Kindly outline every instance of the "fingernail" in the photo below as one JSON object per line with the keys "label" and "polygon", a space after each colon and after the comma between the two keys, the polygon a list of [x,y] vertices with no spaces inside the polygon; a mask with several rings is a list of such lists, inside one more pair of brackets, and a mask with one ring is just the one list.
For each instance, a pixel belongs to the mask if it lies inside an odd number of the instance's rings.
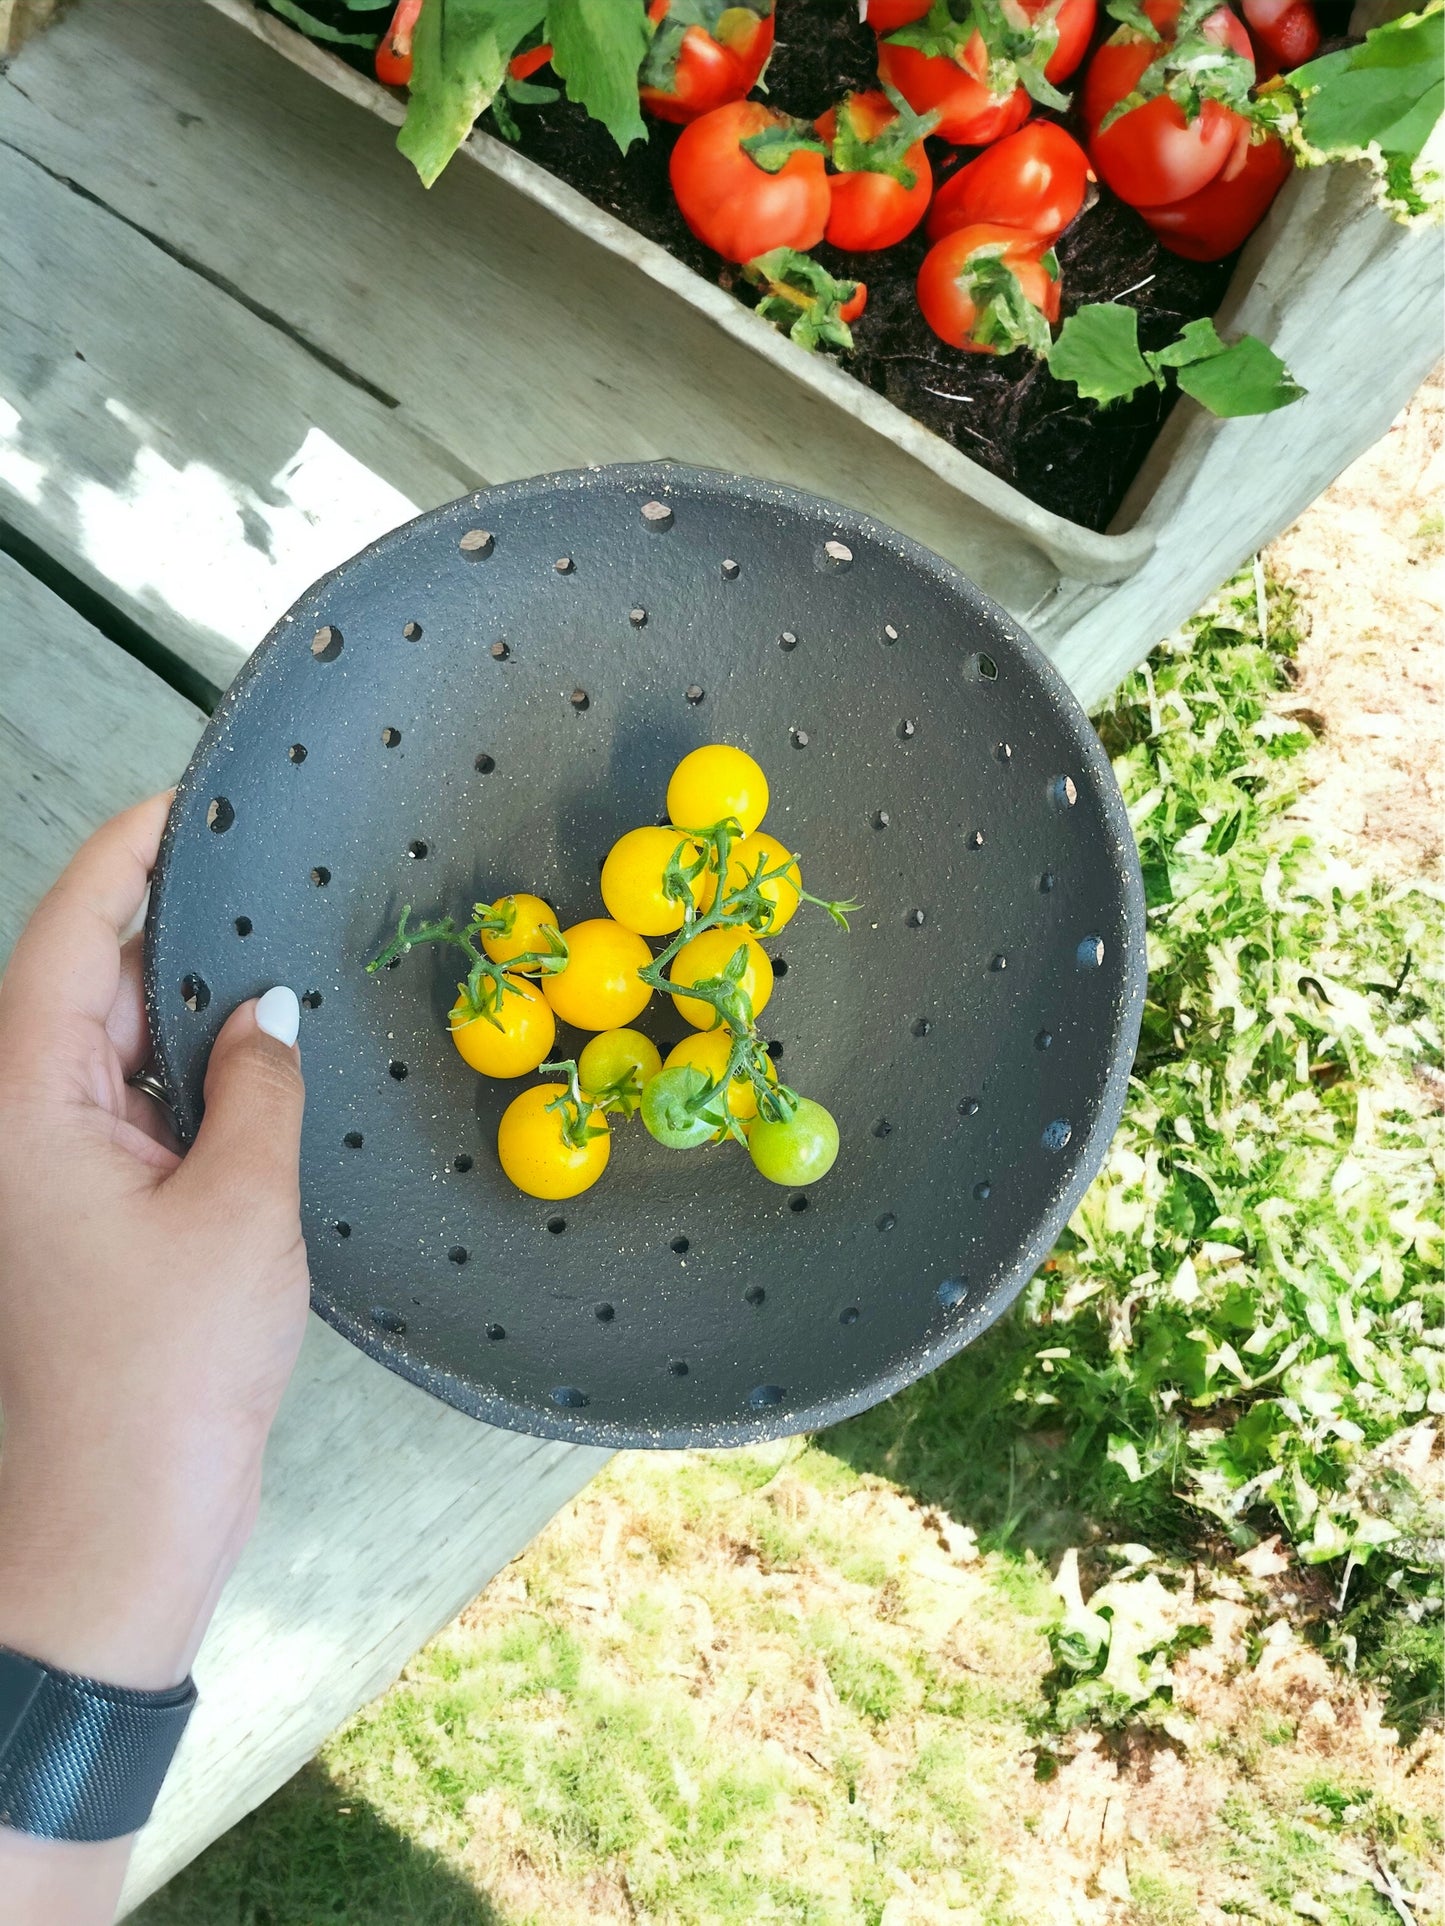
{"label": "fingernail", "polygon": [[257,1003],[255,1013],[257,1025],[261,1030],[289,1047],[295,1044],[300,1027],[300,1006],[296,993],[287,986],[276,986],[264,993]]}

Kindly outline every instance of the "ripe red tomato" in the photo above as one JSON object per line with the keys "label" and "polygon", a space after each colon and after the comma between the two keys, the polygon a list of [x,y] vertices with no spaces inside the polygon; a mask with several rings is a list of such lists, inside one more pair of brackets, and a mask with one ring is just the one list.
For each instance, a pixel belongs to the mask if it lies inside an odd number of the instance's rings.
{"label": "ripe red tomato", "polygon": [[[1160,93],[1127,111],[1101,133],[1100,122],[1135,89],[1141,75],[1173,46],[1167,36],[1179,13],[1178,0],[1147,0],[1146,11],[1165,36],[1162,45],[1125,26],[1097,51],[1085,77],[1081,107],[1091,159],[1099,176],[1121,199],[1139,208],[1167,205],[1193,195],[1214,178],[1249,137],[1249,121],[1217,99],[1205,98],[1193,120],[1167,93]],[[1201,35],[1229,49],[1254,68],[1244,25],[1226,8],[1219,8],[1202,23]]]}
{"label": "ripe red tomato", "polygon": [[1234,251],[1259,224],[1293,166],[1291,155],[1273,134],[1247,147],[1238,170],[1225,169],[1197,193],[1172,205],[1140,211],[1165,248],[1189,260],[1215,261]]}
{"label": "ripe red tomato", "polygon": [[[890,247],[912,232],[927,210],[932,190],[932,173],[922,140],[910,144],[901,156],[889,156],[884,148],[878,151],[878,167],[867,165],[868,154],[854,147],[852,165],[835,144],[841,112],[853,137],[866,151],[898,118],[897,111],[881,92],[851,93],[839,108],[829,108],[814,124],[828,147],[838,171],[828,176],[831,204],[825,237],[830,244],[848,251],[871,251]],[[911,186],[903,177],[911,174]]]}
{"label": "ripe red tomato", "polygon": [[[720,106],[684,127],[670,158],[670,180],[679,209],[693,234],[728,261],[743,263],[780,246],[806,251],[822,240],[830,210],[830,194],[821,147],[809,128],[758,102],[744,100]],[[756,142],[757,159],[744,142]]]}
{"label": "ripe red tomato", "polygon": [[[771,0],[719,6],[714,25],[688,24],[678,37],[675,29],[662,29],[672,0],[652,0],[647,13],[659,31],[643,68],[643,80],[639,90],[642,104],[658,118],[683,125],[718,107],[743,98],[758,81],[774,47],[774,29]],[[667,84],[648,78],[667,70]]]}
{"label": "ripe red tomato", "polygon": [[508,74],[513,80],[524,81],[528,79],[551,61],[554,49],[550,43],[543,42],[537,46],[514,56],[508,64]]}
{"label": "ripe red tomato", "polygon": [[937,135],[957,145],[983,146],[1013,131],[1027,118],[1030,108],[1029,96],[1019,84],[998,95],[989,86],[990,60],[982,35],[974,30],[954,54],[925,54],[921,50],[885,39],[878,44],[879,80],[898,91],[918,113],[938,112]]}
{"label": "ripe red tomato", "polygon": [[982,222],[1002,223],[1050,241],[1061,235],[1081,209],[1092,173],[1085,152],[1069,134],[1052,122],[1037,119],[986,149],[939,188],[929,209],[927,235],[935,242],[956,229]]}
{"label": "ripe red tomato", "polygon": [[1312,0],[1242,0],[1242,10],[1254,48],[1258,75],[1263,79],[1288,71],[1312,58],[1320,44],[1321,36]]}
{"label": "ripe red tomato", "polygon": [[930,11],[932,0],[864,0],[863,19],[880,36],[894,31],[899,27],[921,18]]}
{"label": "ripe red tomato", "polygon": [[[1052,22],[1058,36],[1057,44],[1044,69],[1046,79],[1056,84],[1072,75],[1080,64],[1093,36],[1097,20],[1097,0],[1063,0]],[[1054,0],[1021,0],[1024,11],[1032,22],[1036,22]]]}
{"label": "ripe red tomato", "polygon": [[378,80],[390,86],[407,86],[412,78],[412,42],[415,28],[424,0],[400,0],[392,19],[376,48],[374,56],[374,70]]}
{"label": "ripe red tomato", "polygon": [[[995,300],[1001,291],[1015,293],[1049,325],[1058,320],[1061,289],[1049,241],[999,223],[980,223],[954,231],[935,244],[924,260],[917,279],[917,295],[926,322],[940,339],[967,352],[1000,353],[1029,342],[1026,330],[999,322]],[[1039,324],[1032,329],[1035,345],[1042,342],[1048,328]]]}

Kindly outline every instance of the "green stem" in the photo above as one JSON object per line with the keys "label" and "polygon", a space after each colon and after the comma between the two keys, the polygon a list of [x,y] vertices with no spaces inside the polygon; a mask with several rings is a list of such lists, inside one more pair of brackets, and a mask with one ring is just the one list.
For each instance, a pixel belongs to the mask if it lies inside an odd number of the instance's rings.
{"label": "green stem", "polygon": [[590,1139],[608,1134],[608,1127],[605,1121],[599,1126],[593,1126],[592,1117],[603,1113],[603,1105],[587,1096],[581,1089],[576,1060],[569,1059],[540,1065],[540,1074],[565,1077],[565,1091],[546,1105],[547,1111],[558,1113],[564,1139],[574,1147],[584,1148]]}

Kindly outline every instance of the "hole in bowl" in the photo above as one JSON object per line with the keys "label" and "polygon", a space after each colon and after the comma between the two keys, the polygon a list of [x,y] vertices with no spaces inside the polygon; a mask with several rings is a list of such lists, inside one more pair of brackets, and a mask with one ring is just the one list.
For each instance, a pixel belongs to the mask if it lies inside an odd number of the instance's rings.
{"label": "hole in bowl", "polygon": [[696,706],[702,703],[705,696],[705,691],[700,685],[694,684],[688,686],[685,692],[685,699],[689,705]]}
{"label": "hole in bowl", "polygon": [[748,1394],[748,1402],[755,1410],[776,1406],[782,1402],[784,1394],[783,1387],[771,1384],[765,1384],[754,1387]]}
{"label": "hole in bowl", "polygon": [[685,1360],[675,1359],[670,1361],[669,1366],[670,1374],[679,1378],[687,1376],[689,1372],[689,1365]]}
{"label": "hole in bowl", "polygon": [[872,1125],[872,1134],[879,1139],[886,1138],[891,1132],[893,1127],[888,1119],[880,1118]]}
{"label": "hole in bowl", "polygon": [[899,640],[899,631],[892,623],[883,625],[882,638],[885,645],[891,646]]}
{"label": "hole in bowl", "polygon": [[1076,964],[1079,969],[1092,969],[1099,968],[1104,960],[1105,948],[1103,940],[1096,936],[1088,936],[1079,943],[1076,950]]}
{"label": "hole in bowl", "polygon": [[494,661],[501,662],[508,660],[511,652],[508,644],[503,640],[498,639],[490,645],[489,653]]}
{"label": "hole in bowl", "polygon": [[300,1001],[303,1007],[309,1011],[313,1011],[321,1007],[323,1001],[322,992],[311,990],[302,994]]}
{"label": "hole in bowl", "polygon": [[327,887],[331,879],[331,870],[324,865],[316,865],[309,872],[311,884],[319,888]]}
{"label": "hole in bowl", "polygon": [[990,971],[997,973],[1005,972],[1008,966],[1008,960],[1006,954],[999,952],[993,956],[990,963]]}
{"label": "hole in bowl", "polygon": [[400,730],[392,726],[385,726],[381,732],[381,741],[387,748],[398,746],[402,738]]}
{"label": "hole in bowl", "polygon": [[341,631],[336,627],[328,625],[318,629],[313,636],[310,647],[314,658],[319,662],[328,663],[332,662],[340,656],[344,643]]}
{"label": "hole in bowl", "polygon": [[408,1074],[408,1066],[402,1060],[392,1060],[388,1066],[390,1078],[399,1082],[405,1080]]}
{"label": "hole in bowl", "polygon": [[242,915],[235,918],[233,925],[236,935],[241,938],[247,938],[253,931],[253,921],[247,916]]}
{"label": "hole in bowl", "polygon": [[581,1389],[575,1386],[564,1385],[553,1388],[549,1394],[552,1402],[561,1408],[578,1409],[585,1407],[590,1402]]}
{"label": "hole in bowl", "polygon": [[858,1306],[849,1306],[839,1313],[839,1322],[845,1326],[850,1326],[858,1322],[861,1314]]}
{"label": "hole in bowl", "polygon": [[629,621],[634,628],[641,629],[646,625],[648,618],[646,609],[640,607],[633,607],[629,612]]}
{"label": "hole in bowl", "polygon": [[674,518],[672,507],[656,500],[650,500],[642,505],[641,515],[645,525],[655,531],[664,531],[672,525]]}
{"label": "hole in bowl", "polygon": [[784,652],[792,652],[798,646],[798,637],[793,631],[785,630],[779,635],[779,647]]}
{"label": "hole in bowl", "polygon": [[904,718],[899,721],[896,732],[899,739],[906,742],[912,739],[916,733],[916,724],[912,719]]}
{"label": "hole in bowl", "polygon": [[546,1220],[546,1229],[550,1234],[559,1235],[565,1232],[567,1226],[565,1217],[558,1215],[553,1215]]}
{"label": "hole in bowl", "polygon": [[675,1254],[685,1255],[690,1248],[690,1240],[685,1236],[678,1236],[671,1240],[670,1248]]}
{"label": "hole in bowl", "polygon": [[921,927],[925,924],[926,918],[925,911],[921,908],[916,908],[908,912],[905,920],[909,927]]}
{"label": "hole in bowl", "polygon": [[340,1220],[335,1223],[334,1228],[335,1235],[342,1240],[348,1239],[351,1235],[351,1225],[344,1220]]}
{"label": "hole in bowl", "polygon": [[959,1114],[967,1119],[977,1116],[980,1110],[980,1104],[977,1098],[967,1098],[960,1101],[958,1108]]}
{"label": "hole in bowl", "polygon": [[405,1318],[396,1312],[381,1306],[372,1306],[370,1313],[371,1319],[379,1328],[389,1335],[398,1336],[403,1335],[407,1328]]}
{"label": "hole in bowl", "polygon": [[996,745],[994,753],[997,760],[1002,764],[1006,765],[1011,761],[1013,753],[1012,745],[1005,741],[1001,741]]}
{"label": "hole in bowl", "polygon": [[486,529],[476,528],[467,530],[459,539],[458,546],[462,553],[472,558],[489,556],[494,550],[494,535]]}
{"label": "hole in bowl", "polygon": [[580,713],[585,712],[590,706],[590,697],[585,689],[578,687],[572,691],[569,700],[575,712]]}
{"label": "hole in bowl", "polygon": [[425,859],[429,852],[429,845],[424,839],[414,839],[407,845],[406,854],[410,860],[417,861]]}
{"label": "hole in bowl", "polygon": [[345,1147],[354,1150],[362,1149],[364,1142],[364,1136],[360,1131],[352,1130],[345,1133],[342,1140]]}
{"label": "hole in bowl", "polygon": [[969,656],[967,660],[967,672],[972,680],[992,681],[998,677],[997,663],[988,653],[979,652]]}
{"label": "hole in bowl", "polygon": [[991,1183],[987,1180],[983,1180],[973,1186],[973,1196],[980,1201],[987,1201],[991,1195]]}
{"label": "hole in bowl", "polygon": [[1041,874],[1038,885],[1040,893],[1051,893],[1055,887],[1056,881],[1054,873],[1047,870]]}
{"label": "hole in bowl", "polygon": [[975,829],[966,840],[969,847],[975,850],[982,848],[985,842],[984,833],[979,829]]}
{"label": "hole in bowl", "polygon": [[612,1322],[615,1318],[615,1308],[609,1303],[599,1303],[594,1308],[594,1316],[597,1321],[604,1324]]}
{"label": "hole in bowl", "polygon": [[1049,789],[1049,797],[1056,808],[1062,810],[1074,807],[1078,798],[1078,793],[1072,778],[1065,774],[1052,779]]}
{"label": "hole in bowl", "polygon": [[214,833],[219,835],[226,833],[235,821],[235,810],[228,798],[219,795],[208,803],[206,814],[207,827]]}
{"label": "hole in bowl", "polygon": [[456,1156],[452,1161],[452,1169],[456,1172],[463,1174],[471,1171],[474,1166],[474,1158],[469,1154],[463,1153]]}
{"label": "hole in bowl", "polygon": [[822,560],[824,566],[835,569],[844,569],[851,565],[854,558],[852,549],[840,540],[832,539],[823,543]]}
{"label": "hole in bowl", "polygon": [[788,1207],[789,1211],[794,1214],[800,1214],[807,1211],[810,1206],[809,1198],[802,1193],[789,1198]]}
{"label": "hole in bowl", "polygon": [[448,1252],[448,1260],[456,1266],[466,1265],[469,1257],[469,1253],[466,1247],[459,1245],[453,1245]]}
{"label": "hole in bowl", "polygon": [[477,773],[485,775],[495,772],[496,764],[494,759],[490,754],[483,753],[476,756],[474,760],[474,768]]}
{"label": "hole in bowl", "polygon": [[287,751],[288,760],[292,763],[298,765],[306,760],[308,752],[304,744],[298,742],[292,744]]}
{"label": "hole in bowl", "polygon": [[405,639],[415,642],[422,638],[423,632],[421,624],[413,619],[403,624],[403,635]]}
{"label": "hole in bowl", "polygon": [[872,820],[875,830],[884,830],[889,826],[891,819],[890,812],[886,809],[881,808],[875,811]]}
{"label": "hole in bowl", "polygon": [[575,562],[571,556],[563,556],[556,559],[553,566],[555,571],[560,575],[567,575],[575,572]]}
{"label": "hole in bowl", "polygon": [[760,1285],[753,1285],[744,1292],[744,1301],[750,1306],[754,1308],[760,1307],[766,1300],[766,1290]]}
{"label": "hole in bowl", "polygon": [[736,580],[740,572],[740,564],[732,558],[725,558],[721,564],[721,573],[724,579],[731,580]]}
{"label": "hole in bowl", "polygon": [[945,1279],[938,1287],[935,1295],[939,1304],[946,1309],[954,1308],[965,1300],[967,1289],[967,1279],[963,1278]]}
{"label": "hole in bowl", "polygon": [[1067,1119],[1059,1118],[1049,1122],[1042,1134],[1042,1145],[1045,1150],[1052,1152],[1058,1152],[1066,1148],[1072,1137],[1072,1125]]}
{"label": "hole in bowl", "polygon": [[775,957],[772,961],[773,976],[776,979],[787,976],[789,966],[785,958]]}
{"label": "hole in bowl", "polygon": [[181,979],[180,990],[181,998],[185,1008],[192,1013],[201,1013],[208,1007],[211,997],[210,989],[204,979],[195,973],[188,973]]}
{"label": "hole in bowl", "polygon": [[504,1340],[506,1335],[505,1328],[497,1323],[489,1323],[485,1328],[485,1335],[489,1341],[496,1342]]}
{"label": "hole in bowl", "polygon": [[911,1025],[911,1034],[916,1038],[920,1039],[925,1037],[930,1033],[932,1026],[931,1020],[926,1017],[921,1016],[914,1019]]}
{"label": "hole in bowl", "polygon": [[876,1227],[879,1232],[888,1232],[896,1227],[897,1219],[895,1214],[891,1212],[885,1212],[876,1219]]}
{"label": "hole in bowl", "polygon": [[784,1053],[784,1045],[780,1040],[774,1039],[765,1044],[767,1055],[775,1062],[780,1061]]}
{"label": "hole in bowl", "polygon": [[1041,1029],[1036,1035],[1034,1040],[1036,1050],[1045,1051],[1051,1048],[1054,1040],[1052,1032],[1047,1029]]}
{"label": "hole in bowl", "polygon": [[810,738],[808,733],[805,729],[795,727],[790,732],[790,736],[793,746],[798,749],[805,749],[809,744]]}

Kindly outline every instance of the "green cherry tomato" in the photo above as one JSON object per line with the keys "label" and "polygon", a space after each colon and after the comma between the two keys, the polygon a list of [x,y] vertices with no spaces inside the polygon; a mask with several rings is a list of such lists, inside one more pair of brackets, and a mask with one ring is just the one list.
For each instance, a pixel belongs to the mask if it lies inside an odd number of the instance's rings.
{"label": "green cherry tomato", "polygon": [[771,1181],[789,1187],[799,1187],[819,1180],[831,1169],[839,1149],[839,1130],[833,1116],[821,1105],[811,1099],[801,1098],[793,1115],[785,1121],[769,1121],[759,1117],[748,1129],[749,1156],[761,1175]]}
{"label": "green cherry tomato", "polygon": [[618,1028],[597,1033],[583,1048],[578,1059],[579,1083],[586,1094],[628,1118],[638,1110],[642,1089],[662,1068],[659,1050],[649,1038],[632,1028]]}
{"label": "green cherry tomato", "polygon": [[641,1113],[644,1126],[660,1144],[673,1149],[690,1149],[709,1142],[724,1122],[719,1105],[708,1105],[704,1115],[689,1108],[689,1104],[709,1088],[712,1080],[705,1072],[693,1066],[681,1065],[661,1072],[649,1081],[643,1091]]}

